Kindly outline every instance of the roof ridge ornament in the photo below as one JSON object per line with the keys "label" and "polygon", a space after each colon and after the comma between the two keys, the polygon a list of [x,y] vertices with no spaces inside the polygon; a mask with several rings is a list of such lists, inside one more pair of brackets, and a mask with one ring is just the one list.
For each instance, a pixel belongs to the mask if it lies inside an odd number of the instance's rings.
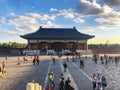
{"label": "roof ridge ornament", "polygon": [[42,29],[42,27],[41,25],[39,29]]}
{"label": "roof ridge ornament", "polygon": [[74,27],[73,25],[73,29],[76,29],[75,25]]}

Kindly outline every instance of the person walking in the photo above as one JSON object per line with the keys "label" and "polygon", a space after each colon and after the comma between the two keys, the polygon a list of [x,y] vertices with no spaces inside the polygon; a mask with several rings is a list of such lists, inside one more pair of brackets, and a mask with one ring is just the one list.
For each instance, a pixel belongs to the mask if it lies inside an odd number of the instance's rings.
{"label": "person walking", "polygon": [[102,86],[102,90],[106,90],[105,89],[107,85],[107,82],[105,76],[102,76],[101,80]]}
{"label": "person walking", "polygon": [[118,62],[117,55],[114,60],[116,65],[117,65]]}
{"label": "person walking", "polygon": [[17,65],[20,65],[20,57],[18,57],[18,61]]}
{"label": "person walking", "polygon": [[69,60],[68,55],[66,59],[67,59],[67,63]]}
{"label": "person walking", "polygon": [[39,65],[40,59],[39,61],[39,56],[37,55],[36,57],[37,65]]}
{"label": "person walking", "polygon": [[2,75],[3,77],[6,72],[6,68],[5,70],[6,65],[4,60],[2,63]]}
{"label": "person walking", "polygon": [[66,81],[65,82],[65,90],[69,89],[68,88],[69,82],[71,81],[69,77],[68,77]]}
{"label": "person walking", "polygon": [[72,87],[71,79],[68,83],[68,85],[66,89],[64,90],[75,90],[73,86]]}
{"label": "person walking", "polygon": [[74,62],[74,55],[72,58],[72,62]]}
{"label": "person walking", "polygon": [[96,74],[93,74],[92,81],[93,86],[93,90],[97,89],[96,88],[96,83],[97,81]]}
{"label": "person walking", "polygon": [[61,72],[60,81],[63,79],[64,79],[64,74],[62,73]]}
{"label": "person walking", "polygon": [[104,64],[103,57],[103,56],[100,57],[101,63],[102,64]]}
{"label": "person walking", "polygon": [[84,67],[84,61],[82,60],[80,60],[80,68]]}
{"label": "person walking", "polygon": [[33,61],[33,65],[35,65],[36,61],[36,56],[34,56]]}
{"label": "person walking", "polygon": [[101,77],[99,73],[97,76],[97,89],[100,90],[101,86]]}
{"label": "person walking", "polygon": [[49,72],[49,77],[50,83],[53,88],[55,87],[54,80],[54,73],[52,71],[50,74]]}
{"label": "person walking", "polygon": [[97,56],[95,56],[95,62],[97,65]]}
{"label": "person walking", "polygon": [[55,58],[53,58],[53,63],[55,66]]}
{"label": "person walking", "polygon": [[50,86],[51,85],[47,85],[47,86],[46,90],[52,90]]}
{"label": "person walking", "polygon": [[66,72],[67,64],[65,60],[63,61],[64,71],[65,72]]}
{"label": "person walking", "polygon": [[59,88],[60,90],[64,90],[65,82],[64,83],[64,79],[63,77],[59,84]]}
{"label": "person walking", "polygon": [[3,61],[2,64],[2,70],[5,71],[5,65],[6,67],[5,62],[6,61]]}
{"label": "person walking", "polygon": [[5,58],[6,62],[7,60],[7,55]]}
{"label": "person walking", "polygon": [[3,77],[3,74],[1,66],[0,69],[0,77]]}

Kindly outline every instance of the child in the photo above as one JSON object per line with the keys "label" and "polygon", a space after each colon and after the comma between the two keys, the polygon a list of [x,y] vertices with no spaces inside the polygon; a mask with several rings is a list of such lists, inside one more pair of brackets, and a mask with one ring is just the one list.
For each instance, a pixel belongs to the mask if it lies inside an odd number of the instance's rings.
{"label": "child", "polygon": [[51,88],[49,84],[46,89],[47,90],[51,90]]}

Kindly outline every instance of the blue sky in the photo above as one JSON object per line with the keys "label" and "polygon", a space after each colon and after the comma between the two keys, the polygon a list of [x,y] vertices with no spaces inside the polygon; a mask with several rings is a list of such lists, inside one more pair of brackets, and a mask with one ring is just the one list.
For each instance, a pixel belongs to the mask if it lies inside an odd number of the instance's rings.
{"label": "blue sky", "polygon": [[37,30],[41,26],[47,28],[51,27],[58,28],[73,28],[74,25],[78,31],[85,33],[92,35],[95,35],[95,38],[89,40],[88,43],[90,44],[94,44],[101,43],[105,44],[106,42],[114,44],[119,43],[120,45],[120,0],[0,0],[0,41],[1,43],[6,42],[14,42],[27,43],[27,40],[21,38],[20,35],[33,32]]}

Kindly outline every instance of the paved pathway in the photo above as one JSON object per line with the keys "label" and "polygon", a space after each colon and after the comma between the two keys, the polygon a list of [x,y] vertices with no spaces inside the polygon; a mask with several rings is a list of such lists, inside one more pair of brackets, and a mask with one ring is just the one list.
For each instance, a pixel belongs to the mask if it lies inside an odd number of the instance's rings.
{"label": "paved pathway", "polygon": [[61,59],[59,59],[59,63],[61,68],[61,70],[65,77],[65,80],[67,80],[68,76],[72,82],[73,87],[74,85],[75,90],[79,90],[79,89],[71,74],[70,73],[70,72],[68,68],[67,69],[65,73],[64,70],[63,63]]}
{"label": "paved pathway", "polygon": [[[70,77],[70,78],[72,81],[73,85],[75,89],[76,90],[92,90],[92,87],[91,78],[94,73],[99,73],[102,75],[108,76],[107,77],[108,85],[106,89],[107,90],[120,90],[120,86],[119,85],[120,81],[119,74],[120,76],[120,71],[119,63],[117,67],[115,64],[105,65],[101,65],[99,61],[98,64],[96,64],[90,59],[92,58],[81,58],[83,59],[85,63],[85,67],[83,68],[79,68],[79,59],[78,59],[74,62],[71,61],[73,60],[69,60],[67,63],[68,67],[67,72],[64,72],[63,65],[62,64],[62,60],[55,57],[57,59],[55,65],[53,63],[51,58],[46,58],[43,60],[41,60],[39,65],[37,65],[33,66],[32,61],[33,60],[26,61],[28,62],[21,61],[21,65],[16,65],[17,61],[15,57],[11,57],[13,58],[7,58],[10,59],[6,64],[7,64],[6,70],[7,68],[7,72],[4,78],[0,78],[0,90],[25,90],[26,86],[27,83],[34,79],[35,81],[43,86],[43,90],[45,90],[46,87],[48,83],[48,74],[49,72],[53,72],[55,77],[55,86],[54,90],[59,90],[58,86],[59,82],[59,78],[62,72],[65,76],[65,78]],[[64,60],[66,58],[65,56]]]}

